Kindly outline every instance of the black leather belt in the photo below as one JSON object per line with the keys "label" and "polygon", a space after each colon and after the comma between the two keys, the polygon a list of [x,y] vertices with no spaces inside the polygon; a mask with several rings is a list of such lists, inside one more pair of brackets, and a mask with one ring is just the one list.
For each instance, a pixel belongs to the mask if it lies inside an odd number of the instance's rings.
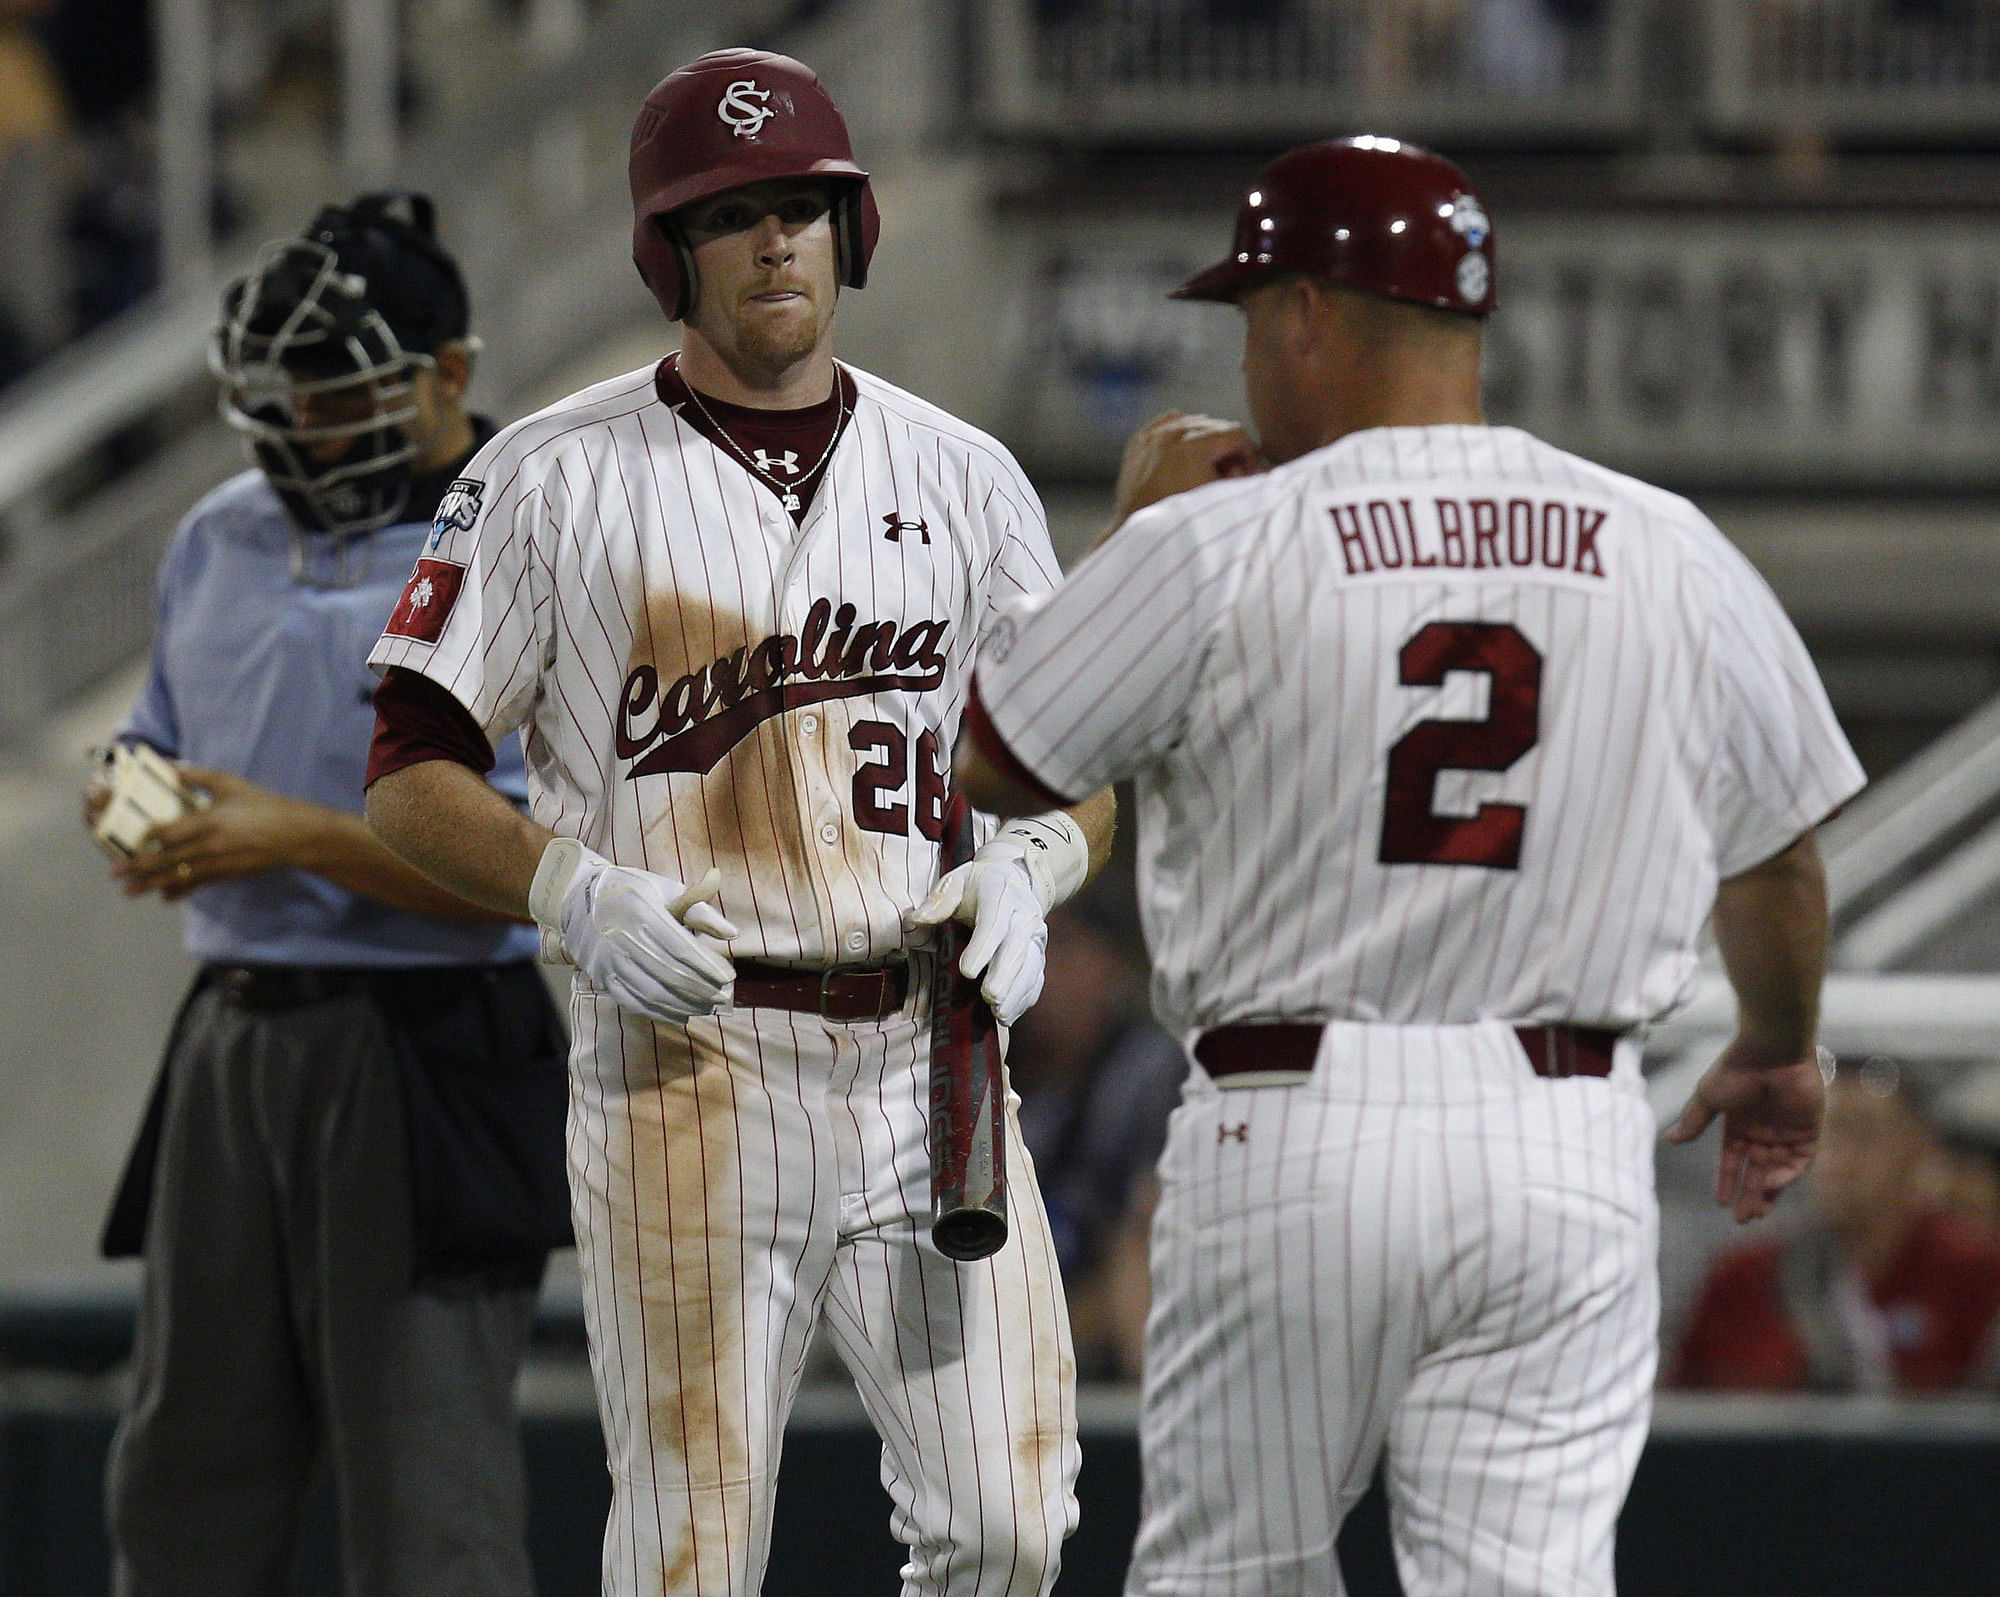
{"label": "black leather belt", "polygon": [[383,973],[372,969],[347,967],[209,964],[203,966],[203,982],[219,991],[228,1002],[241,1009],[260,1012],[281,1011],[370,990]]}
{"label": "black leather belt", "polygon": [[[1236,1024],[1205,1032],[1194,1045],[1195,1056],[1214,1079],[1251,1072],[1309,1072],[1314,1064],[1324,1027],[1319,1023]],[[1545,1077],[1607,1077],[1612,1071],[1615,1043],[1623,1033],[1608,1029],[1557,1024],[1514,1027],[1535,1074]]]}
{"label": "black leather belt", "polygon": [[758,961],[736,960],[735,1006],[747,1008],[778,1008],[814,1014],[827,1021],[846,1022],[883,1019],[900,1011],[909,991],[909,966],[904,962],[875,967],[833,967],[821,970],[779,966]]}

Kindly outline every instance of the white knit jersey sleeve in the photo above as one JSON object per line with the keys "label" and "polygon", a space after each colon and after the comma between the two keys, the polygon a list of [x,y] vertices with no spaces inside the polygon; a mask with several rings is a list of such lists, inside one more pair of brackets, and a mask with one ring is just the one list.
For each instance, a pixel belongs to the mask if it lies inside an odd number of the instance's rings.
{"label": "white knit jersey sleeve", "polygon": [[1862,788],[1866,778],[1838,722],[1801,638],[1764,580],[1733,547],[1722,546],[1710,567],[1714,580],[1709,649],[1716,668],[1719,759],[1708,793],[1719,874],[1726,879],[1768,859],[1823,821]]}
{"label": "white knit jersey sleeve", "polygon": [[531,711],[552,648],[553,596],[545,537],[550,517],[549,490],[523,459],[512,429],[497,436],[472,461],[444,497],[433,532],[369,662],[379,672],[395,665],[421,673],[453,694],[493,740],[519,727]]}
{"label": "white knit jersey sleeve", "polygon": [[979,660],[979,698],[996,733],[1017,760],[1050,791],[1076,801],[1166,755],[1180,740],[1216,627],[1227,610],[1232,585],[1220,551],[1227,540],[1211,530],[1215,518],[1176,499],[1134,515],[1045,599],[1020,599],[1006,609]]}

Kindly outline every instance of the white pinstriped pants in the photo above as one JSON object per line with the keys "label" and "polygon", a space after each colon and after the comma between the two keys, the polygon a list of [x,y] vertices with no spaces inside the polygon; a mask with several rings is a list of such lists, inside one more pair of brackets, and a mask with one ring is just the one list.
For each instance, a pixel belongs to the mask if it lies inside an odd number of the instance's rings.
{"label": "white pinstriped pants", "polygon": [[1426,1028],[1330,1024],[1310,1080],[1297,1086],[1219,1087],[1197,1068],[1162,1157],[1142,1433],[1147,1505],[1127,1592],[1152,1597],[1318,1597],[1343,1591],[1333,1545],[1344,1516],[1366,1487],[1384,1444],[1397,1563],[1407,1597],[1606,1597],[1613,1591],[1613,1532],[1649,1422],[1658,1312],[1650,1118],[1631,1044],[1621,1044],[1612,1078],[1538,1079],[1507,1024]]}
{"label": "white pinstriped pants", "polygon": [[882,1022],[837,1024],[782,1010],[735,1010],[682,1027],[654,1026],[579,988],[574,1015],[569,1164],[590,1345],[615,1489],[604,1554],[604,1591],[617,1597],[749,1597],[761,1588],[782,1435],[812,1334],[822,1317],[884,1444],[882,1477],[893,1501],[892,1530],[911,1550],[903,1571],[905,1597],[1040,1597],[1055,1581],[1061,1542],[1076,1525],[1074,1368],[1059,1275],[1032,1169],[1009,1115],[1009,1242],[993,1259],[966,1266],[943,1258],[929,1243],[930,1174],[927,1153],[928,983],[921,983],[903,1013]]}

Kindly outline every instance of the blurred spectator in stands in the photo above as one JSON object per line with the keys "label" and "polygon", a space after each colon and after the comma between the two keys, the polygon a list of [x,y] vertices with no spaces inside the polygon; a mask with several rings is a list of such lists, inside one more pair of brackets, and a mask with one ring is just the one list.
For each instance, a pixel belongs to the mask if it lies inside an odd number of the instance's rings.
{"label": "blurred spectator in stands", "polygon": [[1681,1349],[1673,1383],[1684,1387],[1781,1390],[1930,1392],[2000,1384],[1994,1331],[2000,1311],[2000,1238],[1950,1212],[1942,1201],[1944,1163],[1939,1135],[1917,1106],[1908,1072],[1887,1060],[1873,1059],[1842,1071],[1831,1093],[1823,1142],[1812,1173],[1813,1219],[1786,1238],[1749,1244],[1724,1256],[1709,1274]]}
{"label": "blurred spectator in stands", "polygon": [[1561,91],[1577,77],[1584,52],[1602,9],[1602,0],[1473,0],[1467,22],[1463,76],[1483,86],[1521,95]]}
{"label": "blurred spectator in stands", "polygon": [[[1600,18],[1603,0],[1393,0],[1369,9],[1363,67],[1371,84],[1387,88],[1425,82],[1476,85],[1511,93],[1532,94],[1561,90],[1576,76],[1578,62]],[[1350,0],[1318,0],[1336,15],[1352,13]]]}
{"label": "blurred spectator in stands", "polygon": [[5,257],[0,257],[0,385],[13,379],[66,332],[60,285],[60,167],[69,118],[58,73],[34,25],[49,8],[49,0],[0,0],[0,238]]}
{"label": "blurred spectator in stands", "polygon": [[2000,1064],[1970,1069],[1939,1094],[1931,1110],[1944,1136],[1947,1163],[1943,1199],[1947,1208],[1972,1223],[2000,1233]]}
{"label": "blurred spectator in stands", "polygon": [[107,320],[148,294],[157,281],[157,221],[152,189],[150,112],[154,77],[152,16],[146,0],[53,0],[41,21],[41,31],[60,77],[77,126],[76,166],[63,220],[70,267],[70,320],[78,333]]}
{"label": "blurred spectator in stands", "polygon": [[146,113],[154,78],[152,18],[147,0],[54,0],[42,9],[41,30],[78,123],[87,129],[121,126]]}
{"label": "blurred spectator in stands", "polygon": [[67,113],[59,78],[52,59],[32,25],[49,7],[49,0],[0,0],[0,155],[12,155],[21,145],[51,142],[67,125]]}
{"label": "blurred spectator in stands", "polygon": [[1010,1073],[1022,1100],[1020,1116],[1024,1140],[1033,1155],[1070,1304],[1080,1376],[1137,1379],[1147,1300],[1146,1249],[1154,1170],[1188,1065],[1180,1046],[1149,1020],[1139,967],[1098,900],[1086,895],[1050,918],[1045,985],[1040,999],[1014,1029],[1009,1044]]}

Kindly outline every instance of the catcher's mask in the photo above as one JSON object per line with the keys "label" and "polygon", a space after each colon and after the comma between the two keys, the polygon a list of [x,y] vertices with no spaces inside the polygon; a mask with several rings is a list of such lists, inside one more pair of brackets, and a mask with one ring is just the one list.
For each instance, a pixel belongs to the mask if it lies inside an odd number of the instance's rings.
{"label": "catcher's mask", "polygon": [[210,366],[221,383],[220,412],[245,438],[248,449],[300,530],[349,540],[397,522],[407,503],[417,446],[409,429],[418,412],[415,383],[439,344],[464,337],[465,299],[455,266],[431,237],[429,202],[415,195],[372,195],[322,212],[304,237],[269,244],[251,271],[224,291],[224,317],[210,347]]}

